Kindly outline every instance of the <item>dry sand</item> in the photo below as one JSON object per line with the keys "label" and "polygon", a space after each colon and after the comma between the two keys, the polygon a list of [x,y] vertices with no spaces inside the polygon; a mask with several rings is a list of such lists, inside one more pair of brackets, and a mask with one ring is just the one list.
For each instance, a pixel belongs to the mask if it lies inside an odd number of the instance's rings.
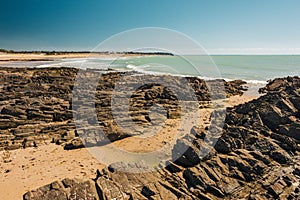
{"label": "dry sand", "polygon": [[253,94],[249,95],[245,95],[239,96],[240,95],[233,96],[228,99],[228,101],[226,101],[226,106],[229,107],[233,107],[233,106],[245,103],[255,99],[259,97],[258,96],[254,96]]}
{"label": "dry sand", "polygon": [[20,53],[16,54],[10,53],[4,53],[0,54],[0,62],[11,61],[28,61],[47,60],[51,60],[69,58],[82,58],[87,57],[90,55],[87,53],[72,53],[57,55],[50,55],[40,54],[36,54],[30,53],[32,54]]}
{"label": "dry sand", "polygon": [[11,200],[22,199],[23,194],[27,191],[31,190],[52,182],[58,179],[67,178],[95,178],[96,172],[95,174],[96,169],[103,167],[100,163],[91,156],[86,149],[80,149],[69,151],[65,151],[61,145],[50,144],[34,148],[20,149],[7,152],[0,152],[0,157],[4,157],[7,163],[1,160],[0,196],[0,200]]}
{"label": "dry sand", "polygon": [[[95,178],[97,168],[98,169],[105,166],[91,155],[87,149],[79,149],[67,151],[61,146],[53,144],[49,144],[35,148],[30,148],[14,150],[9,152],[4,151],[0,152],[0,167],[1,171],[0,184],[0,200],[11,200],[22,199],[22,195],[26,192],[52,182],[56,180],[60,180],[66,178]],[[138,152],[152,151],[161,147],[172,139],[178,128],[177,122],[173,120],[166,120],[166,128],[160,131],[158,135],[153,135],[150,139],[146,138],[132,137],[117,141],[113,143],[114,145],[129,151]],[[244,95],[231,97],[227,102],[227,106],[232,106],[249,101],[255,98],[254,96],[246,96]],[[210,110],[203,110],[203,119],[202,124],[208,123],[207,122]]]}
{"label": "dry sand", "polygon": [[90,58],[88,57],[97,58],[110,58],[126,56],[126,57],[133,56],[142,56],[139,54],[124,54],[120,53],[116,54],[112,53],[108,54],[102,53],[65,53],[54,55],[48,55],[41,53],[40,54],[36,53],[0,53],[0,64],[5,64],[9,62],[31,61],[49,61],[65,59],[70,58]]}

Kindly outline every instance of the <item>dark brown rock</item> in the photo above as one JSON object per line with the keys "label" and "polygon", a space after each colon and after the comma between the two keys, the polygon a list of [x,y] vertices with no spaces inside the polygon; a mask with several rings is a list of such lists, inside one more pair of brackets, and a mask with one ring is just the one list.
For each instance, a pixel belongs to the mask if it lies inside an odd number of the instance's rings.
{"label": "dark brown rock", "polygon": [[25,115],[26,113],[27,112],[19,108],[11,106],[7,106],[3,108],[2,107],[1,114],[4,114],[5,116],[5,114],[17,117],[21,115]]}
{"label": "dark brown rock", "polygon": [[66,150],[70,150],[74,149],[83,148],[84,146],[84,145],[81,138],[76,138],[68,142],[64,145],[64,149]]}
{"label": "dark brown rock", "polygon": [[[256,100],[228,109],[223,130],[219,127],[210,127],[201,131],[195,127],[191,130],[186,130],[187,135],[178,140],[172,151],[174,161],[167,161],[171,165],[166,169],[150,172],[140,164],[131,164],[117,163],[113,164],[103,171],[99,171],[96,180],[75,180],[67,179],[61,182],[56,182],[24,194],[24,199],[111,199],[115,198],[124,199],[231,199],[256,198],[260,199],[285,198],[297,198],[297,189],[295,185],[299,184],[299,157],[299,99],[300,77],[295,77],[271,80],[265,88],[260,90],[266,94]],[[141,87],[137,84],[140,79],[140,74],[135,74],[135,80],[131,78],[132,73],[114,72],[106,73],[100,78],[96,93],[93,97],[95,104],[86,100],[88,96],[87,92],[92,90],[91,85],[83,85],[82,91],[72,94],[72,90],[77,70],[69,68],[37,69],[24,69],[0,68],[0,82],[8,87],[2,87],[0,124],[1,134],[0,149],[13,149],[31,146],[42,141],[42,137],[49,136],[44,140],[52,140],[60,144],[66,144],[65,149],[81,148],[83,144],[98,145],[107,138],[113,141],[132,135],[118,127],[111,110],[111,99],[116,83],[125,83],[132,88],[137,88],[130,100],[130,119],[139,126],[143,126],[152,122],[148,112],[152,106],[158,104],[162,106],[167,114],[168,118],[178,118],[182,116],[177,97],[170,89],[157,84],[147,84]],[[197,100],[206,102],[200,105],[206,107],[212,98],[222,99],[231,95],[242,94],[244,81],[225,82],[221,80],[206,82],[196,77],[187,77],[187,81],[194,90]],[[169,75],[162,78],[173,80],[175,89],[185,102],[191,100],[179,86],[183,78],[174,78]],[[215,148],[205,157],[201,158],[201,146],[206,139],[210,142],[216,142]],[[84,124],[80,127],[75,127],[73,114],[90,125],[100,125],[102,132],[99,131],[99,127],[91,128]],[[98,77],[88,69],[85,75],[91,79]],[[148,75],[158,82],[162,77]],[[96,118],[90,115],[96,106]],[[218,133],[223,134],[219,140],[213,136]],[[209,92],[209,86],[215,86],[216,90]],[[125,116],[121,109],[117,108],[121,117]],[[249,188],[255,188],[253,194],[249,194]],[[78,135],[83,141],[73,138]],[[72,105],[73,100],[79,104]],[[208,137],[209,133],[213,133],[212,137]],[[129,173],[124,172],[130,167]],[[34,141],[29,138],[35,136]]]}

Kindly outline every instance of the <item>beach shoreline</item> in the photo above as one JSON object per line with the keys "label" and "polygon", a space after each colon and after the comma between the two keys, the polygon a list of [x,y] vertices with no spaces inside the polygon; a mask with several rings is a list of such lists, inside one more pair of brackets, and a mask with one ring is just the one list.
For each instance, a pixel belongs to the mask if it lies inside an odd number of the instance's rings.
{"label": "beach shoreline", "polygon": [[154,53],[150,53],[128,52],[102,52],[104,53],[98,52],[55,52],[41,53],[43,52],[37,53],[22,53],[24,52],[16,53],[6,53],[0,52],[0,64],[6,64],[9,62],[17,62],[28,61],[32,62],[39,61],[56,61],[64,59],[89,58],[115,58],[127,56],[125,57],[147,56],[168,55],[170,54]]}

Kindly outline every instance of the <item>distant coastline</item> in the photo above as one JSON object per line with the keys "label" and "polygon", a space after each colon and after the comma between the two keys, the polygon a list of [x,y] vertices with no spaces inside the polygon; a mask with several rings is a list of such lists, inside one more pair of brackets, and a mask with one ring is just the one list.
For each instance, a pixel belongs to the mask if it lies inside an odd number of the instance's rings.
{"label": "distant coastline", "polygon": [[0,49],[0,64],[11,62],[34,61],[54,61],[63,59],[74,58],[82,58],[93,57],[97,58],[108,57],[113,57],[118,56],[116,57],[125,56],[129,57],[132,56],[174,56],[174,54],[165,52],[136,52],[132,51],[124,52],[119,52],[105,51],[101,52],[83,51],[16,51],[12,50]]}
{"label": "distant coastline", "polygon": [[31,51],[18,51],[12,50],[0,49],[0,53],[15,54],[36,54],[55,55],[76,54],[94,54],[109,55],[113,54],[138,55],[165,55],[174,56],[174,54],[166,52],[146,52],[130,51],[126,52],[114,51],[44,51],[46,50],[38,51],[35,50]]}

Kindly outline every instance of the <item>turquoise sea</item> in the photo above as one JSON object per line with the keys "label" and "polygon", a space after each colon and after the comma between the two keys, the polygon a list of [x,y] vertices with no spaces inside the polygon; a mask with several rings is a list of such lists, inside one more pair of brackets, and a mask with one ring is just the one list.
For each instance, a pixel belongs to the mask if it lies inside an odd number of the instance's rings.
{"label": "turquoise sea", "polygon": [[112,63],[112,68],[117,68],[124,67],[138,71],[151,72],[158,73],[156,72],[165,73],[201,76],[205,78],[218,78],[218,77],[226,79],[242,79],[251,82],[264,82],[270,79],[287,76],[300,76],[300,56],[295,56],[186,56],[182,57],[162,56],[145,57],[137,58],[128,58],[125,63],[124,60],[118,60]]}
{"label": "turquoise sea", "polygon": [[56,61],[26,62],[17,62],[4,65],[5,66],[34,67],[74,67],[83,68],[106,69],[108,68],[116,70],[133,70],[146,73],[163,73],[190,76],[197,76],[209,79],[212,78],[223,78],[228,80],[239,79],[254,83],[263,83],[271,79],[288,76],[300,76],[300,55],[220,55],[214,56],[147,56],[111,57],[79,59],[67,59]]}

